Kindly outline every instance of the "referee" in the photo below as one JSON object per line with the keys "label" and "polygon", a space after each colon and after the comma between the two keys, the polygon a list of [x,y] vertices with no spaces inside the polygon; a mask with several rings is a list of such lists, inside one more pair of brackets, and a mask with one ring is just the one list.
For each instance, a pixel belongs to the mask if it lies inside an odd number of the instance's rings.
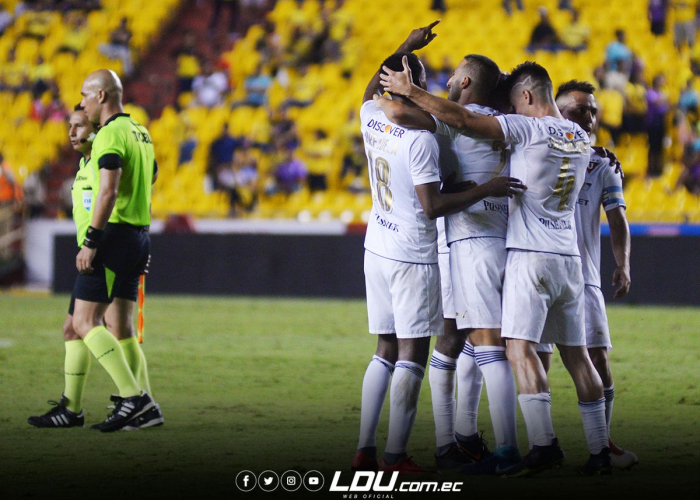
{"label": "referee", "polygon": [[[73,328],[113,380],[119,391],[114,410],[105,421],[91,428],[105,432],[115,431],[123,428],[154,408],[155,404],[151,397],[137,381],[130,369],[119,343],[105,327],[103,321],[108,306],[116,298],[136,302],[139,278],[146,268],[150,250],[150,242],[147,230],[150,222],[151,186],[156,170],[153,145],[147,130],[124,113],[122,102],[123,88],[118,76],[112,71],[102,69],[90,74],[83,83],[81,104],[91,122],[98,123],[101,127],[94,140],[91,161],[99,170],[99,185],[93,199],[92,217],[83,245],[76,258],[76,263],[79,273],[74,290],[75,301]],[[125,322],[130,318],[119,318]]]}

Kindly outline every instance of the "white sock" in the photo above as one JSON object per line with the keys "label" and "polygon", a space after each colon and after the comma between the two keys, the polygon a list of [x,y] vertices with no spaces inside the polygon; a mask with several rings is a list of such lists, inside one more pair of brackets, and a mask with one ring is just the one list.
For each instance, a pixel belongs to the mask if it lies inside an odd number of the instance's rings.
{"label": "white sock", "polygon": [[394,370],[394,365],[383,359],[375,355],[370,362],[367,368],[363,382],[362,393],[360,432],[358,444],[358,449],[368,447],[376,447],[376,432],[379,422],[382,409],[392,374]]}
{"label": "white sock", "polygon": [[417,411],[417,406],[420,390],[425,368],[418,363],[402,360],[397,362],[391,384],[390,401],[390,411],[388,437],[385,451],[389,453],[398,454],[406,453],[408,443]]}
{"label": "white sock", "polygon": [[551,397],[549,393],[538,393],[536,394],[522,394],[517,397],[519,401],[526,425],[530,447],[536,446],[546,446],[551,445],[555,437],[551,415]]}
{"label": "white sock", "polygon": [[457,386],[457,399],[455,425],[455,431],[459,434],[465,436],[471,436],[478,433],[477,423],[479,402],[483,383],[483,375],[476,362],[475,358],[473,345],[467,341],[464,348],[457,361],[457,377],[458,381]]}
{"label": "white sock", "polygon": [[454,435],[454,421],[455,399],[454,400],[456,360],[434,350],[430,363],[429,376],[432,398],[432,406],[435,425],[436,443],[437,448],[457,442]]}
{"label": "white sock", "polygon": [[496,443],[496,449],[506,445],[517,448],[516,395],[516,389],[512,370],[505,353],[505,347],[491,346],[474,346],[476,362],[482,372],[486,385],[490,412]]}
{"label": "white sock", "polygon": [[608,431],[605,420],[606,401],[604,397],[598,400],[590,402],[579,402],[578,405],[582,417],[584,430],[589,450],[591,454],[597,454],[601,452],[603,448],[608,447]]}
{"label": "white sock", "polygon": [[614,397],[614,384],[609,387],[604,389],[605,405],[605,410],[606,422],[609,435],[610,433],[610,429],[613,409]]}

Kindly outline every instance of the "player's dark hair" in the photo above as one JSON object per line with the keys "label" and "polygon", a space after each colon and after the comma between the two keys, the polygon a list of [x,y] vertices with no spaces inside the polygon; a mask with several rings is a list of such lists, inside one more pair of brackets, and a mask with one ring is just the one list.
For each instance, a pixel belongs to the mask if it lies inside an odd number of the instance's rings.
{"label": "player's dark hair", "polygon": [[495,88],[491,96],[491,107],[503,113],[508,113],[512,112],[512,106],[510,102],[510,97],[509,95],[510,89],[508,85],[508,79],[510,75],[507,73],[501,73]]}
{"label": "player's dark hair", "polygon": [[[415,85],[420,86],[420,76],[423,69],[418,57],[414,53],[404,52],[397,52],[388,57],[381,65],[385,66],[394,71],[401,72],[404,70],[402,60],[403,56],[407,56],[407,62],[412,74],[412,81]],[[381,74],[387,74],[382,70],[380,70]]]}
{"label": "player's dark hair", "polygon": [[526,81],[529,79],[528,87],[534,93],[539,94],[541,98],[546,99],[553,91],[553,86],[552,81],[546,69],[542,66],[535,62],[527,61],[514,68],[508,80],[508,86],[509,92],[517,85]]}
{"label": "player's dark hair", "polygon": [[74,107],[73,111],[75,112],[80,111],[84,111],[84,107],[79,104],[76,104]]}
{"label": "player's dark hair", "polygon": [[474,76],[474,82],[477,92],[483,96],[488,97],[494,90],[499,80],[501,72],[497,64],[491,59],[485,56],[478,54],[468,54],[465,57],[469,70]]}
{"label": "player's dark hair", "polygon": [[555,100],[557,100],[561,97],[566,95],[571,92],[577,91],[592,95],[595,91],[595,87],[590,83],[586,81],[572,80],[566,82],[559,86],[556,95]]}

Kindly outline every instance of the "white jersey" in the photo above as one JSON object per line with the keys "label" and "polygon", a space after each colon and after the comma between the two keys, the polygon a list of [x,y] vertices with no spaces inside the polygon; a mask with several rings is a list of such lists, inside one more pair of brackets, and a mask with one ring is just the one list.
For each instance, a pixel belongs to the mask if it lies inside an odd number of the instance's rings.
{"label": "white jersey", "polygon": [[381,109],[372,101],[366,101],[360,111],[361,126],[368,163],[368,167],[373,203],[365,240],[365,249],[382,257],[407,263],[434,264],[438,263],[436,223],[426,217],[414,186],[440,181],[437,143],[433,135],[426,131],[409,130],[391,123]]}
{"label": "white jersey", "polygon": [[438,246],[438,254],[449,254],[449,248],[447,242],[446,236],[445,217],[440,217],[436,219],[436,223],[438,234],[438,238],[437,242]]}
{"label": "white jersey", "polygon": [[[457,174],[456,182],[471,181],[482,184],[491,180],[496,176],[509,176],[509,147],[501,141],[496,141],[475,139],[464,135],[457,130],[435,118],[437,127],[436,136],[440,150],[440,168],[444,179],[448,178],[453,172]],[[508,207],[507,198],[498,198],[488,197],[460,212],[448,215],[446,219],[447,240],[449,244],[462,239],[477,237],[493,237],[506,238]],[[473,104],[464,107],[474,112],[495,117],[499,113],[491,108]]]}
{"label": "white jersey", "polygon": [[625,207],[622,186],[622,178],[610,164],[610,160],[592,152],[589,165],[586,172],[583,186],[579,194],[575,214],[578,243],[582,261],[584,281],[586,285],[601,287],[600,268],[600,205],[607,211],[619,207]]}
{"label": "white jersey", "polygon": [[524,183],[528,187],[524,193],[514,196],[509,203],[509,217],[506,244],[508,248],[575,256],[579,255],[575,224],[574,209],[590,157],[590,139],[581,127],[571,121],[552,117],[534,118],[517,115],[497,116],[507,142],[513,146],[510,168],[511,175]]}

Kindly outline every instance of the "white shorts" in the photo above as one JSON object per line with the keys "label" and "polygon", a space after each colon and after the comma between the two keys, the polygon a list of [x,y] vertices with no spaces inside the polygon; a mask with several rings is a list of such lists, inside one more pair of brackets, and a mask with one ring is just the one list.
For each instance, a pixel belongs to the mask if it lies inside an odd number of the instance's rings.
{"label": "white shorts", "polygon": [[[588,348],[598,348],[603,347],[612,349],[604,299],[601,289],[596,286],[588,285],[584,285],[585,307],[585,322],[586,344]],[[537,347],[539,352],[547,352],[552,353],[554,346],[549,344],[541,344]]]}
{"label": "white shorts", "polygon": [[365,274],[369,327],[370,334],[396,334],[397,338],[417,338],[441,335],[443,330],[440,276],[438,264],[416,264],[400,262],[384,258],[365,250],[364,270]]}
{"label": "white shorts", "polygon": [[442,297],[443,318],[448,319],[453,319],[456,317],[453,297],[453,289],[450,271],[449,253],[439,253],[438,257]]}
{"label": "white shorts", "polygon": [[503,294],[503,316],[502,337],[526,340],[538,343],[552,343],[570,346],[586,345],[584,322],[584,290],[581,261],[579,257],[569,256],[540,252],[509,250],[507,258]]}
{"label": "white shorts", "polygon": [[483,237],[485,238],[472,238],[455,241],[450,246],[450,268],[453,286],[454,305],[456,313],[456,320],[458,329],[490,328],[501,328],[501,307],[503,280],[507,253],[504,239],[499,238]]}

